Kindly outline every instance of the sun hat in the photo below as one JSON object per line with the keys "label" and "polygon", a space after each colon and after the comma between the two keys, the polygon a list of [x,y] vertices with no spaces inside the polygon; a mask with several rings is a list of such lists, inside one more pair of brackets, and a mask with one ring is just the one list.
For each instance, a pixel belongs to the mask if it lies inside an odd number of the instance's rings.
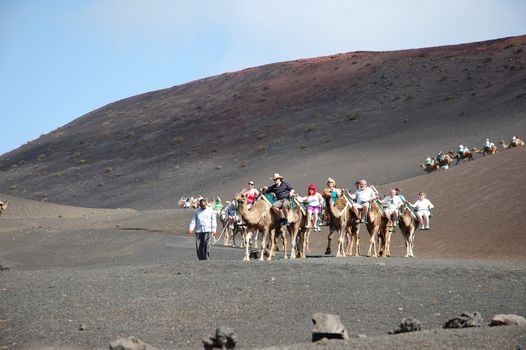
{"label": "sun hat", "polygon": [[283,179],[283,175],[282,177],[279,173],[275,173],[271,179],[274,180],[279,179]]}

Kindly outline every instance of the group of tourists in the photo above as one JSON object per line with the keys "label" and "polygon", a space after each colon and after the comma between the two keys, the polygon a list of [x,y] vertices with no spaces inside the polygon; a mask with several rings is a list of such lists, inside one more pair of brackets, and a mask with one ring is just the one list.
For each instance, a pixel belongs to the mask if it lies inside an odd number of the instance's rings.
{"label": "group of tourists", "polygon": [[[424,169],[429,170],[434,164],[438,164],[442,168],[447,169],[449,166],[448,162],[445,162],[446,156],[450,156],[458,160],[466,158],[472,159],[472,155],[470,155],[471,152],[467,146],[465,146],[461,143],[459,143],[456,150],[456,154],[452,152],[445,154],[441,151],[439,151],[436,157],[427,156],[424,162]],[[482,146],[481,150],[476,151],[484,155],[489,154],[493,154],[497,149],[495,143],[491,142],[490,138],[486,138]],[[513,134],[510,141],[510,147],[516,147],[519,140],[515,134]]]}
{"label": "group of tourists", "polygon": [[[328,178],[325,193],[330,193],[330,200],[334,203],[341,197],[345,195],[350,201],[351,207],[357,218],[357,223],[366,223],[367,215],[370,205],[374,200],[378,200],[382,205],[389,225],[394,226],[398,224],[399,212],[404,204],[409,206],[414,212],[422,230],[430,230],[429,219],[434,206],[426,197],[425,192],[419,192],[416,200],[413,204],[407,201],[399,188],[391,189],[388,195],[382,199],[374,186],[368,186],[366,180],[362,179],[355,182],[356,190],[352,193],[347,189],[337,188],[334,178]],[[255,182],[250,180],[247,187],[242,190],[245,195],[248,209],[253,206],[258,197],[263,194],[272,197],[272,210],[278,218],[280,225],[288,225],[288,212],[292,205],[293,196],[300,202],[305,204],[307,216],[307,228],[321,231],[320,218],[324,205],[324,199],[313,183],[309,184],[306,196],[297,195],[295,190],[289,183],[285,182],[279,173],[275,173],[272,178],[273,184],[260,190],[255,187]],[[215,235],[217,230],[216,208],[219,198],[214,203],[210,203],[203,197],[199,202],[199,206],[193,214],[189,227],[189,235],[195,232],[197,256],[201,261],[209,258],[208,245],[210,234]],[[231,208],[228,214],[230,216],[236,216],[235,208]]]}

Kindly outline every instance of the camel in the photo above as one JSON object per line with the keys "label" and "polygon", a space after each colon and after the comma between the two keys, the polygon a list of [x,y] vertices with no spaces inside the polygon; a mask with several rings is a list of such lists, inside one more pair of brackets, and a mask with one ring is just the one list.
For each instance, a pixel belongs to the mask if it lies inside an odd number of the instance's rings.
{"label": "camel", "polygon": [[333,204],[330,190],[325,190],[323,194],[326,204],[327,211],[329,215],[329,230],[327,247],[325,254],[331,254],[331,246],[332,236],[335,232],[339,234],[338,243],[338,247],[336,257],[342,257],[346,256],[346,252],[344,248],[347,223],[349,219],[349,201],[343,197],[339,197],[334,206]]}
{"label": "camel", "polygon": [[5,202],[0,202],[0,217],[4,210],[5,211],[7,209],[9,202],[7,201]]}
{"label": "camel", "polygon": [[468,159],[469,161],[473,160],[473,153],[469,150],[468,149],[461,154],[463,155],[459,155],[459,154],[452,151],[449,151],[448,154],[452,159],[456,159],[456,164],[454,165],[458,165],[463,159]]}
{"label": "camel", "polygon": [[427,173],[430,173],[434,171],[438,171],[439,169],[440,168],[438,163],[434,160],[433,160],[431,164],[425,164],[423,163],[419,164],[419,167],[423,168]]}
{"label": "camel", "polygon": [[[236,210],[237,208],[235,199],[229,202],[227,206],[221,210],[219,217],[223,227],[222,234],[224,234],[223,246],[229,246],[236,247],[236,236],[240,235],[243,239],[241,245],[242,249],[245,245],[244,237],[245,235],[246,225],[242,222],[241,218],[237,212],[235,218],[228,217],[228,212],[232,210]],[[256,234],[256,243],[257,241],[257,232]]]}
{"label": "camel", "polygon": [[[294,203],[295,207],[288,210],[288,217],[287,219],[289,224],[287,227],[291,241],[291,249],[290,258],[293,259],[297,258],[297,253],[302,251],[301,247],[297,247],[297,241],[298,233],[303,236],[307,233],[302,228],[306,226],[307,222],[307,217],[306,213],[303,208],[301,203],[294,197],[290,201]],[[304,238],[300,245],[302,245],[308,241],[308,236],[306,242]],[[271,255],[273,252],[271,244]],[[285,248],[285,259],[287,254]],[[308,234],[310,234],[310,229],[308,229]],[[303,255],[305,255],[305,251],[303,251]]]}
{"label": "camel", "polygon": [[515,147],[524,146],[525,144],[525,142],[521,139],[517,138],[514,144],[511,140],[509,144],[506,144],[505,140],[500,140],[499,142],[505,150],[506,149],[507,149]]}
{"label": "camel", "polygon": [[472,153],[478,153],[483,155],[484,156],[488,155],[492,155],[498,152],[498,151],[497,147],[493,144],[489,147],[484,146],[482,149],[476,148],[478,147],[473,147],[471,150]]}
{"label": "camel", "polygon": [[[271,209],[271,203],[267,200],[265,196],[260,196],[249,210],[247,206],[245,193],[237,193],[234,198],[238,204],[238,212],[241,217],[247,226],[247,229],[245,237],[245,255],[244,260],[246,261],[250,260],[249,243],[253,233],[259,230],[262,234],[262,239],[260,245],[261,254],[260,255],[260,260],[263,261],[269,232],[271,232],[271,252],[268,257],[269,262],[272,258],[272,253],[275,247],[275,237],[281,233],[281,227],[279,223],[279,219]],[[286,244],[286,239],[284,239],[284,258],[287,259]]]}
{"label": "camel", "polygon": [[383,256],[387,256],[388,250],[387,248],[390,242],[390,237],[387,237],[386,229],[388,220],[382,212],[381,206],[378,201],[379,200],[374,200],[371,204],[369,210],[367,214],[367,222],[366,226],[368,231],[370,235],[370,243],[367,255],[369,257],[377,257],[377,245],[380,240],[382,244],[379,244],[379,250]]}
{"label": "camel", "polygon": [[445,154],[440,160],[438,156],[437,157],[437,163],[439,168],[448,169],[452,164],[452,158],[448,155],[450,154]]}
{"label": "camel", "polygon": [[415,235],[415,232],[419,225],[419,221],[417,219],[415,215],[409,207],[407,201],[402,208],[402,215],[399,216],[399,226],[402,234],[405,240],[406,252],[405,257],[414,257],[413,251]]}
{"label": "camel", "polygon": [[[355,213],[349,205],[349,218],[347,221],[346,231],[347,241],[348,242],[347,247],[347,251],[346,255],[351,256],[353,255],[352,250],[353,252],[353,246],[355,246],[355,256],[360,256],[360,250],[359,231],[358,218]],[[351,198],[347,197],[347,193],[343,193],[348,202],[351,203]]]}

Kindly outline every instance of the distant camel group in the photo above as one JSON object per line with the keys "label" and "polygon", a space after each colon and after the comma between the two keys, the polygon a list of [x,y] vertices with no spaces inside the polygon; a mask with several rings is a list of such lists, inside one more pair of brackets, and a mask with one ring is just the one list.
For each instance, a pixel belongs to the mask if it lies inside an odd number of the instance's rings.
{"label": "distant camel group", "polygon": [[[424,163],[418,165],[428,173],[429,173],[443,169],[447,169],[452,166],[453,160],[456,160],[455,165],[459,165],[461,161],[466,159],[470,161],[474,159],[474,154],[482,154],[483,156],[496,154],[498,151],[497,145],[488,142],[481,148],[474,147],[470,149],[466,148],[461,152],[448,151],[446,154],[440,153],[435,157],[431,158],[428,157]],[[514,136],[508,144],[503,140],[498,141],[505,150],[506,149],[523,146],[525,144],[523,140]]]}

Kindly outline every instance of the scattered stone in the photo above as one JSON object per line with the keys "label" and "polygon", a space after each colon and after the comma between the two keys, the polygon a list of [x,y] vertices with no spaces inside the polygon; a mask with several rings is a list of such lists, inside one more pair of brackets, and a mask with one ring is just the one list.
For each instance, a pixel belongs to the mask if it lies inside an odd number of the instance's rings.
{"label": "scattered stone", "polygon": [[234,349],[236,345],[237,338],[232,329],[228,327],[220,326],[222,327],[217,328],[215,332],[215,336],[210,336],[204,339],[203,340],[204,349],[209,350],[230,349]]}
{"label": "scattered stone", "polygon": [[400,325],[391,332],[388,333],[390,334],[395,334],[404,333],[408,332],[421,331],[422,327],[421,322],[414,318],[408,317],[410,318],[403,318],[401,321]]}
{"label": "scattered stone", "polygon": [[143,342],[134,336],[131,336],[127,338],[120,338],[114,342],[110,343],[109,349],[112,350],[158,350],[150,345]]}
{"label": "scattered stone", "polygon": [[79,330],[82,331],[87,330],[87,326],[84,324],[80,324],[79,326]]}
{"label": "scattered stone", "polygon": [[9,267],[5,266],[4,266],[0,264],[0,271],[10,270],[9,269]]}
{"label": "scattered stone", "polygon": [[467,313],[469,312],[463,312],[460,317],[456,317],[447,321],[443,327],[444,329],[455,328],[480,327],[482,323],[483,319],[479,312]]}
{"label": "scattered stone", "polygon": [[258,249],[252,248],[254,249],[250,249],[249,256],[249,257],[251,260],[255,260],[259,259],[261,255],[260,256],[260,251]]}
{"label": "scattered stone", "polygon": [[526,325],[526,320],[524,317],[514,314],[498,314],[494,316],[493,317],[488,325],[491,326],[513,325],[518,325],[522,326]]}
{"label": "scattered stone", "polygon": [[316,342],[324,338],[331,339],[338,339],[347,340],[349,339],[349,335],[345,327],[341,324],[340,317],[337,315],[321,313],[315,313],[312,318],[313,325],[312,332],[312,342]]}

